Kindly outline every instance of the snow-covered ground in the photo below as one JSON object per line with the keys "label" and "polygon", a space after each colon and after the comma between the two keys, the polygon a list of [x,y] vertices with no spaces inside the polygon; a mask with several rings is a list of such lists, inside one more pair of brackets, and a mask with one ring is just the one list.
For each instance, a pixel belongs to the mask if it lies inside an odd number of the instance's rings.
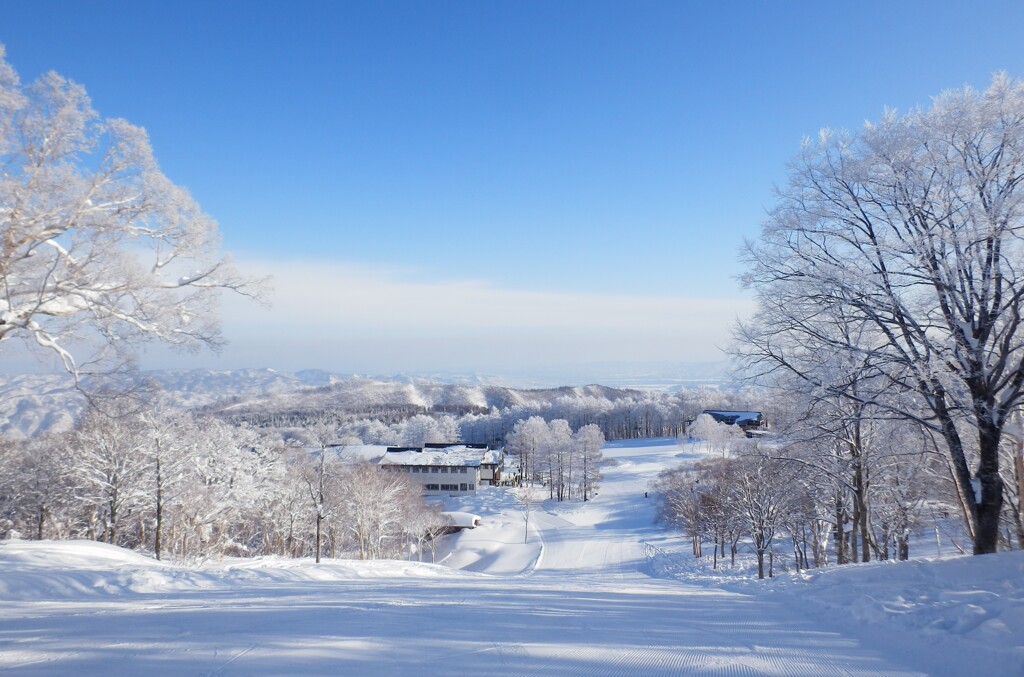
{"label": "snow-covered ground", "polygon": [[492,488],[448,503],[449,508],[482,516],[481,527],[450,538],[437,554],[438,564],[264,559],[214,561],[201,566],[174,566],[109,546],[86,542],[0,542],[0,673],[23,675],[660,675],[683,674],[764,675],[1024,675],[1024,553],[843,567],[762,582],[715,576],[703,563],[666,569],[650,554],[683,550],[682,542],[654,524],[655,500],[644,496],[649,481],[663,468],[693,454],[668,440],[608,445],[605,454],[619,463],[607,468],[598,496],[591,503],[536,504],[525,544],[523,516],[509,492]]}

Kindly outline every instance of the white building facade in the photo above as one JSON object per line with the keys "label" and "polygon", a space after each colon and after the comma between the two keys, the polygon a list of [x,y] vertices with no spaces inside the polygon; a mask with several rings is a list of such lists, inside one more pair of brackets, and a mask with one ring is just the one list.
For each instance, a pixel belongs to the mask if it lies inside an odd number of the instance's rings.
{"label": "white building facade", "polygon": [[475,492],[481,483],[481,467],[482,457],[479,450],[454,447],[447,447],[442,449],[426,448],[390,447],[378,463],[382,471],[404,473],[412,480],[421,484],[426,495],[460,495]]}

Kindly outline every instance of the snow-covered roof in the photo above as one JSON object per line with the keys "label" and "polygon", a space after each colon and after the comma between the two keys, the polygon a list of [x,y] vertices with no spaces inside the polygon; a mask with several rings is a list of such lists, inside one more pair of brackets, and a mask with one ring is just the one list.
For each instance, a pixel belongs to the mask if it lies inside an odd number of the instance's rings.
{"label": "snow-covered roof", "polygon": [[452,526],[462,528],[474,528],[480,524],[481,519],[479,515],[473,514],[468,512],[454,511],[442,512],[442,516],[446,518]]}
{"label": "snow-covered roof", "polygon": [[374,445],[356,444],[335,447],[331,447],[341,460],[351,462],[366,461],[371,463],[375,463],[387,453],[387,447],[383,445]]}
{"label": "snow-covered roof", "polygon": [[[388,447],[383,445],[351,444],[328,446],[326,452],[329,458],[333,457],[344,463],[357,463],[362,462],[377,463],[387,453]],[[299,445],[298,447],[313,455],[319,454],[319,449],[309,445]]]}
{"label": "snow-covered roof", "polygon": [[703,414],[708,414],[720,422],[724,422],[741,425],[756,424],[762,420],[762,413],[755,411],[706,410],[705,410]]}
{"label": "snow-covered roof", "polygon": [[479,449],[470,449],[450,447],[442,449],[388,451],[378,462],[383,465],[449,466],[481,466],[481,454]]}

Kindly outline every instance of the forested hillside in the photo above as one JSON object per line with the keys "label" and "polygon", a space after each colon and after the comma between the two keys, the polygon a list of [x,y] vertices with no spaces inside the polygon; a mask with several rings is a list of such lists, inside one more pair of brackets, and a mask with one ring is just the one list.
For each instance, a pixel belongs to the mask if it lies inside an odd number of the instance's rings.
{"label": "forested hillside", "polygon": [[[280,429],[286,438],[313,419],[328,414],[344,427],[346,438],[367,443],[417,443],[407,425],[430,427],[430,421],[457,427],[462,441],[501,444],[516,421],[538,415],[548,419],[566,419],[574,429],[596,423],[608,439],[678,435],[681,421],[692,418],[705,407],[756,406],[756,395],[738,390],[707,388],[666,393],[592,385],[541,389],[520,389],[497,386],[442,383],[406,378],[383,379],[340,375],[311,370],[289,373],[266,369],[229,371],[195,370],[168,370],[145,372],[140,381],[146,388],[143,398],[177,409],[265,429]],[[86,400],[65,375],[20,375],[6,378],[0,388],[0,431],[12,438],[24,438],[45,432],[64,432],[73,428]],[[86,378],[82,388],[88,393],[90,383]]]}

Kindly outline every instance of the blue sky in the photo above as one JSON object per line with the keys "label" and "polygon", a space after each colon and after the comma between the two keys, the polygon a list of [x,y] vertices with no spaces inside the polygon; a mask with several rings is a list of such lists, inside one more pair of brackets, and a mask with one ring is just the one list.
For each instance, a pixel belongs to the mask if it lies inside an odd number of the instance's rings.
{"label": "blue sky", "polygon": [[855,128],[889,106],[905,110],[952,86],[984,87],[997,69],[1024,76],[1024,2],[909,2],[664,2],[52,2],[5,2],[0,32],[10,62],[26,82],[51,68],[85,85],[101,115],[125,118],[148,129],[158,159],[171,180],[188,187],[221,226],[225,246],[250,270],[275,274],[277,297],[270,311],[227,300],[223,327],[232,344],[223,354],[173,358],[151,351],[146,366],[321,368],[360,372],[537,370],[571,364],[717,360],[731,321],[751,308],[735,281],[737,249],[744,237],[752,237],[801,139],[824,126]]}

